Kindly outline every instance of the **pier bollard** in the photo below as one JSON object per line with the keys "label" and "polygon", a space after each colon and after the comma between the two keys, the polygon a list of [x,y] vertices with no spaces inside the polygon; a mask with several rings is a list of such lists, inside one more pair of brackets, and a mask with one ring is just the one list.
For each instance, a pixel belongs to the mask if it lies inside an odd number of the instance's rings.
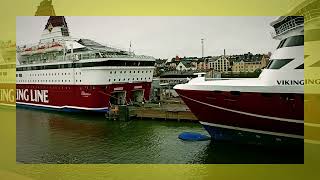
{"label": "pier bollard", "polygon": [[128,121],[129,119],[129,113],[128,106],[126,105],[121,105],[120,107],[119,105],[119,110],[118,112],[119,116],[119,120],[122,121]]}

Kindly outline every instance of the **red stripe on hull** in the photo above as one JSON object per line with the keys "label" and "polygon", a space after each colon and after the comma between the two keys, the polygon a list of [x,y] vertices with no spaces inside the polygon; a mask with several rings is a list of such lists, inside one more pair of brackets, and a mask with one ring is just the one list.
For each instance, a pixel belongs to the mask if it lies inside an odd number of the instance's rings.
{"label": "red stripe on hull", "polygon": [[[303,102],[304,104],[303,96],[296,94],[273,94],[249,93],[233,94],[229,92],[213,92],[205,91],[183,90],[176,90],[190,109],[200,121],[236,127],[258,130],[282,133],[298,135],[304,135],[303,113],[304,109]],[[284,120],[275,120],[274,118],[285,118]],[[287,122],[285,119],[291,120],[295,122]],[[234,110],[239,112],[227,111],[229,110]],[[287,99],[288,96],[291,99]],[[249,116],[248,113],[252,113]],[[220,109],[216,107],[221,107]]]}
{"label": "red stripe on hull", "polygon": [[[110,96],[112,92],[116,89],[120,89],[126,92],[126,101],[129,102],[133,97],[132,91],[137,90],[144,90],[144,99],[148,100],[150,93],[151,83],[147,82],[141,83],[114,84],[108,85],[54,85],[32,84],[16,84],[17,94],[17,102],[37,104],[43,105],[58,106],[71,106],[87,108],[102,108],[109,107]],[[47,91],[48,102],[41,101],[40,97],[37,101],[33,100],[37,98],[34,97],[39,90],[41,93],[41,90]],[[18,96],[19,90],[27,90],[28,98],[23,98]],[[33,99],[32,102],[31,97],[32,95]]]}

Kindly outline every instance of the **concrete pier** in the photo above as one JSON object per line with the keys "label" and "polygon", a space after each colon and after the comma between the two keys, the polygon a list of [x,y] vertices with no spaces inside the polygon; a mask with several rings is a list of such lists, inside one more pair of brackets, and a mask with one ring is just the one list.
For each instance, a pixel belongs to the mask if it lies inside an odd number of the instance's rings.
{"label": "concrete pier", "polygon": [[137,107],[133,106],[129,108],[129,111],[130,117],[142,118],[159,119],[166,120],[187,121],[194,121],[194,122],[198,121],[197,119],[185,104],[175,104],[169,103],[171,104],[146,104],[140,107]]}

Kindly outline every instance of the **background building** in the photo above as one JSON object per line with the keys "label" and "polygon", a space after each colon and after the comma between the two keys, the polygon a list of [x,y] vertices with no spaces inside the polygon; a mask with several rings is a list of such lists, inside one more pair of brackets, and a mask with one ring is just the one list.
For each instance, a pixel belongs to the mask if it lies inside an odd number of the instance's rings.
{"label": "background building", "polygon": [[233,73],[250,72],[254,72],[258,70],[260,70],[266,67],[269,60],[269,59],[268,55],[258,54],[250,56],[248,56],[242,55],[244,56],[238,56],[235,58],[230,58],[232,62],[232,71]]}
{"label": "background building", "polygon": [[213,69],[216,71],[224,73],[229,71],[231,67],[230,62],[227,58],[226,56],[220,56],[218,59],[213,62]]}

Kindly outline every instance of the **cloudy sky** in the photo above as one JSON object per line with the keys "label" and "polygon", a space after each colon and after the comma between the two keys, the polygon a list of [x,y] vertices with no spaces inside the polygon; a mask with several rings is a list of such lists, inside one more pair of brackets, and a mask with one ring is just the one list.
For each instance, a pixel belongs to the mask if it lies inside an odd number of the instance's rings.
{"label": "cloudy sky", "polygon": [[[274,51],[278,42],[272,39],[270,33],[272,29],[269,24],[277,17],[234,17],[212,16],[194,16],[190,17],[186,16],[143,16],[139,17],[129,16],[115,16],[87,17],[75,16],[71,17],[67,16],[66,19],[71,36],[77,38],[89,38],[101,43],[128,50],[130,42],[132,42],[132,49],[138,54],[150,55],[159,58],[170,58],[176,56],[201,56],[201,38],[205,38],[205,45],[204,52],[205,56],[213,56],[223,54],[223,49],[226,49],[226,54],[241,54],[249,52],[256,53],[265,53]],[[16,39],[18,45],[22,45],[28,43],[35,43],[39,41],[43,29],[47,21],[48,17],[43,17],[30,16],[26,17],[17,17],[16,26],[17,30]]]}

